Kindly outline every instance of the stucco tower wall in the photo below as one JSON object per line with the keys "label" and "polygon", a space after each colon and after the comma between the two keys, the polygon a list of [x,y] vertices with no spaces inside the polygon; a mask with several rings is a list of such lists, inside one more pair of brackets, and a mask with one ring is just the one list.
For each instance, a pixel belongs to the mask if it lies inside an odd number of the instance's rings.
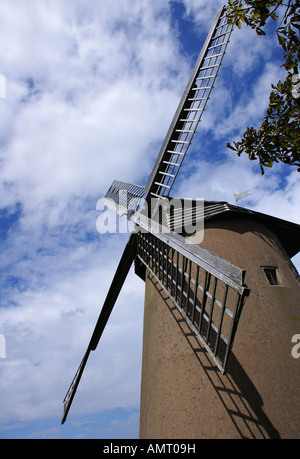
{"label": "stucco tower wall", "polygon": [[[300,360],[292,357],[292,337],[300,332],[300,290],[297,274],[281,244],[273,233],[261,223],[246,219],[206,221],[203,241],[201,246],[246,270],[246,284],[252,290],[242,313],[226,375],[221,375],[203,348],[190,332],[174,306],[151,275],[146,275],[143,355],[141,393],[140,438],[300,438],[300,409],[299,402]],[[276,267],[280,285],[270,285],[262,267]]]}

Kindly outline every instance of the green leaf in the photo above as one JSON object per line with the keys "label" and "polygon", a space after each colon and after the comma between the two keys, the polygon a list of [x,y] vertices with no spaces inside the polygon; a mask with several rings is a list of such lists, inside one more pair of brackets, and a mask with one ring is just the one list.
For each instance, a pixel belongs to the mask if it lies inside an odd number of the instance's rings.
{"label": "green leaf", "polygon": [[257,130],[248,126],[240,142],[227,143],[227,147],[234,151],[239,156],[243,153],[247,154],[251,161],[257,160],[261,169],[261,173],[264,174],[264,167],[272,167],[274,163],[282,162],[289,165],[297,165],[297,169],[300,173],[300,153],[299,149],[300,127],[300,100],[292,96],[292,73],[298,73],[300,41],[299,35],[300,25],[300,16],[298,12],[297,2],[293,0],[284,3],[282,0],[265,1],[261,0],[228,0],[230,7],[230,16],[240,29],[243,21],[259,35],[265,35],[264,27],[269,19],[275,20],[281,13],[277,15],[279,5],[285,8],[283,15],[283,20],[276,31],[278,42],[283,50],[283,56],[285,61],[282,65],[287,71],[287,76],[284,82],[279,81],[276,86],[272,84],[268,107],[264,116],[262,125]]}
{"label": "green leaf", "polygon": [[238,150],[229,143],[228,144],[227,142],[226,147],[229,148],[234,151],[236,151]]}
{"label": "green leaf", "polygon": [[284,49],[286,52],[286,39],[277,33],[277,35],[279,43]]}
{"label": "green leaf", "polygon": [[257,28],[256,31],[258,35],[266,35],[264,31],[260,28]]}

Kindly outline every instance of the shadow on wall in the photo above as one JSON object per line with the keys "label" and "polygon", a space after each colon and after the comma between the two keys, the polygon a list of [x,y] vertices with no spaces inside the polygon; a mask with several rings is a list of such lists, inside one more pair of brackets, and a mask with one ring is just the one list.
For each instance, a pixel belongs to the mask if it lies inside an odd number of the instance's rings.
{"label": "shadow on wall", "polygon": [[156,280],[152,277],[151,281],[162,298],[187,341],[198,361],[210,384],[214,394],[216,395],[226,411],[233,426],[236,431],[236,437],[245,438],[249,438],[276,439],[280,438],[279,433],[266,415],[263,409],[262,397],[232,352],[229,359],[226,375],[222,375],[218,369],[212,362],[204,347],[199,342],[182,317],[176,306],[172,302],[166,295],[164,291]]}

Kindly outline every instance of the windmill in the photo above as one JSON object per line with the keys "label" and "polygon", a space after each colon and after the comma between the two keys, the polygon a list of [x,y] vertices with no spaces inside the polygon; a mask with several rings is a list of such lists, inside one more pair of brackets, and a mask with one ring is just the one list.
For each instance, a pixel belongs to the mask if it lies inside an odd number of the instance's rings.
{"label": "windmill", "polygon": [[[113,182],[105,197],[107,204],[115,203],[117,212],[127,214],[127,218],[139,225],[144,231],[131,234],[127,243],[113,279],[85,354],[64,400],[64,411],[62,421],[64,423],[90,353],[96,349],[111,312],[131,266],[136,261],[136,272],[143,267],[149,268],[167,290],[178,306],[188,322],[205,345],[222,372],[226,370],[226,364],[233,340],[238,320],[247,290],[243,284],[245,272],[216,256],[197,246],[188,248],[183,237],[172,231],[167,234],[154,231],[147,216],[142,220],[137,211],[143,199],[147,203],[154,199],[161,204],[168,200],[173,186],[193,138],[211,92],[230,38],[232,27],[226,15],[226,8],[222,7],[218,12],[197,61],[170,126],[148,181],[145,187],[117,181]],[[205,272],[207,285],[213,282],[216,288],[218,280],[226,286],[220,308],[220,323],[216,327],[198,301],[198,291],[202,288],[199,283],[201,269]],[[196,268],[197,288],[192,289],[190,284],[188,293],[184,292],[185,277],[179,263],[183,265],[188,263],[190,271],[189,284],[190,282],[192,269]],[[228,337],[222,334],[222,318],[227,312],[231,315],[232,322]],[[236,299],[233,313],[228,309],[226,302],[229,288],[236,292]],[[225,347],[222,362],[218,356],[221,340]],[[194,296],[192,313],[188,305],[184,308],[192,294]],[[206,339],[212,330],[215,336],[214,345]],[[197,319],[199,327],[194,327]]]}
{"label": "windmill", "polygon": [[[187,207],[180,205],[181,200],[177,198],[175,205],[171,195],[171,191],[204,111],[224,56],[233,27],[226,14],[226,6],[218,11],[174,116],[146,186],[132,184],[115,180],[110,187],[103,202],[119,214],[124,215],[135,225],[135,231],[130,236],[120,260],[86,351],[64,400],[63,424],[66,419],[90,353],[96,349],[115,303],[133,262],[135,266],[135,273],[145,281],[149,274],[180,315],[185,324],[201,344],[214,366],[221,374],[225,375],[245,301],[251,291],[245,284],[246,271],[238,267],[239,263],[232,261],[226,251],[227,247],[216,255],[215,249],[223,238],[219,236],[211,249],[209,239],[206,248],[193,243],[186,243],[193,238],[186,238],[181,226],[193,226],[198,222],[209,221],[215,218],[225,218],[224,228],[228,221],[227,217],[250,218],[271,225],[280,240],[287,239],[285,247],[289,256],[294,256],[300,232],[298,226],[222,202],[205,202],[201,206],[197,200],[191,201]],[[271,272],[265,267],[264,275],[274,277],[277,273]],[[243,234],[239,227],[237,232]],[[212,221],[212,235],[214,230]]]}

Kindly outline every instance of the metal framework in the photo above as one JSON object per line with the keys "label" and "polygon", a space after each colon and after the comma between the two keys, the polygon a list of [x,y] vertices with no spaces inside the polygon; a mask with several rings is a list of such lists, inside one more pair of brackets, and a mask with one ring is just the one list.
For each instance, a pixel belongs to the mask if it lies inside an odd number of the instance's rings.
{"label": "metal framework", "polygon": [[232,30],[233,25],[229,23],[226,14],[226,9],[222,8],[218,13],[209,33],[190,78],[169,129],[166,137],[146,186],[146,196],[156,197],[163,196],[168,197],[193,138],[208,100],[224,56],[226,49]]}
{"label": "metal framework", "polygon": [[114,209],[117,213],[122,215],[124,214],[128,215],[128,219],[132,212],[134,212],[138,210],[142,202],[145,195],[145,187],[125,182],[114,180],[112,184],[106,194],[104,199],[104,203],[109,206],[109,199],[115,204]]}
{"label": "metal framework", "polygon": [[[228,20],[226,13],[226,8],[221,8],[216,17],[201,51],[190,78],[174,116],[146,186],[142,196],[143,188],[138,185],[133,185],[115,180],[108,191],[106,196],[114,200],[118,199],[114,190],[128,190],[131,194],[131,201],[135,196],[139,205],[139,198],[145,197],[147,200],[152,197],[169,197],[173,186],[198,126],[208,101],[229,42],[233,26]],[[133,204],[130,210],[134,211]]]}
{"label": "metal framework", "polygon": [[240,270],[224,260],[220,259],[224,270],[217,270],[203,260],[203,251],[200,258],[194,250],[192,255],[178,244],[172,233],[165,237],[158,233],[154,234],[139,232],[137,236],[137,257],[155,277],[179,311],[191,329],[206,349],[221,372],[225,373],[229,354],[232,347],[236,330],[245,299],[249,291],[243,284],[244,273],[240,271],[240,282],[235,282],[229,274],[233,269]]}

